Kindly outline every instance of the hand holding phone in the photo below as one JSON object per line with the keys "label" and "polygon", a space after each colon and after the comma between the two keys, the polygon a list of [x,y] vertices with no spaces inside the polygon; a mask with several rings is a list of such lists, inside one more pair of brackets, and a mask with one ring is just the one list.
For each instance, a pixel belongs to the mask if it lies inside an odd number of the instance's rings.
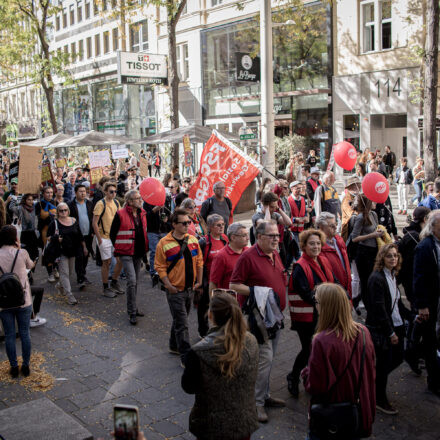
{"label": "hand holding phone", "polygon": [[118,404],[114,406],[114,436],[116,440],[138,440],[139,432],[139,414],[138,407],[130,405]]}

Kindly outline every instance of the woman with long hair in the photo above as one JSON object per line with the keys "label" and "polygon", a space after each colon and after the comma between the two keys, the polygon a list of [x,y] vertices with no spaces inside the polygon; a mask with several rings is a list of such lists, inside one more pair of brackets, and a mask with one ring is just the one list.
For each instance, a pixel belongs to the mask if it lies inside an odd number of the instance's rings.
{"label": "woman with long hair", "polygon": [[67,204],[63,202],[58,204],[56,211],[56,218],[49,226],[47,234],[48,239],[53,240],[58,240],[60,244],[60,250],[61,254],[59,263],[60,281],[56,286],[60,293],[65,293],[68,304],[73,305],[78,302],[71,292],[70,275],[74,273],[75,257],[82,251],[86,256],[88,252],[78,223],[75,218],[70,217],[70,210]]}
{"label": "woman with long hair", "polygon": [[331,266],[329,262],[325,256],[321,255],[321,249],[325,245],[326,241],[325,235],[321,230],[309,229],[300,233],[299,238],[300,247],[303,253],[301,257],[295,265],[293,269],[289,284],[288,292],[291,315],[291,329],[297,331],[301,344],[301,349],[296,358],[292,370],[287,376],[288,390],[294,397],[298,397],[300,374],[302,370],[307,364],[310,353],[311,341],[315,330],[317,319],[314,290],[316,286],[324,282],[334,282]]}
{"label": "woman with long hair", "polygon": [[7,214],[6,207],[5,203],[1,197],[0,200],[0,229],[7,224],[8,224],[9,219],[7,218],[9,217]]}
{"label": "woman with long hair", "polygon": [[368,295],[366,324],[370,331],[374,342],[377,360],[376,365],[376,408],[384,413],[392,415],[399,413],[388,401],[386,390],[388,375],[403,362],[405,329],[404,319],[411,320],[411,311],[405,307],[402,301],[396,278],[400,268],[402,259],[399,253],[397,244],[392,243],[382,246],[375,259],[374,270],[368,281]]}
{"label": "woman with long hair", "polygon": [[259,354],[257,341],[254,336],[247,331],[247,325],[236,299],[228,293],[221,292],[213,295],[211,299],[208,314],[212,326],[207,336],[191,348],[185,359],[185,369],[182,379],[182,387],[188,394],[195,394],[195,402],[189,417],[189,430],[199,440],[249,440],[251,434],[259,428],[258,424],[254,392],[257,375]]}
{"label": "woman with long hair", "polygon": [[360,193],[356,198],[356,209],[358,213],[354,221],[353,229],[351,233],[351,238],[352,242],[357,244],[356,249],[355,263],[359,273],[361,292],[361,296],[354,299],[354,307],[357,308],[361,298],[365,306],[367,298],[367,287],[368,279],[373,270],[374,262],[378,249],[377,238],[383,236],[384,232],[378,229],[378,219],[377,214],[373,211],[374,207],[373,202],[364,195]]}
{"label": "woman with long hair", "polygon": [[[322,283],[317,287],[315,297],[317,310],[319,315],[316,332],[314,336],[308,366],[304,371],[303,376],[305,388],[311,396],[311,404],[327,403],[354,402],[359,398],[362,425],[352,438],[370,436],[375,414],[375,351],[369,332],[363,325],[355,322],[352,317],[351,310],[351,305],[344,289],[340,285],[329,283]],[[327,438],[321,430],[325,431],[323,424],[316,426],[312,411],[310,422],[310,440],[319,440]],[[333,438],[347,438],[342,431],[339,436]],[[365,343],[365,350],[363,362],[362,355]]]}
{"label": "woman with long hair", "polygon": [[18,377],[19,373],[16,351],[16,321],[22,347],[22,353],[23,361],[21,369],[22,376],[29,376],[30,372],[29,368],[31,352],[30,327],[30,320],[32,312],[32,303],[30,286],[27,274],[27,270],[32,269],[34,264],[26,250],[21,248],[19,239],[17,235],[17,229],[11,225],[6,225],[0,231],[0,266],[3,273],[12,272],[17,275],[24,290],[24,304],[19,307],[4,309],[0,309],[0,318],[4,327],[6,351],[10,365],[10,375],[14,378]]}

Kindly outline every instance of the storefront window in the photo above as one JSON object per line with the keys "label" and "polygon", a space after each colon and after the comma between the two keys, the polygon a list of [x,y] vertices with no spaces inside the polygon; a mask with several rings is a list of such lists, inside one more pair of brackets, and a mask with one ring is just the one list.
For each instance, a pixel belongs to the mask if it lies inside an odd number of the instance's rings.
{"label": "storefront window", "polygon": [[154,93],[150,86],[142,85],[128,85],[129,107],[129,126],[128,135],[135,137],[142,137],[152,135],[156,133],[155,105],[154,100]]}
{"label": "storefront window", "polygon": [[95,129],[108,133],[121,134],[125,134],[125,129],[127,116],[127,110],[124,104],[123,93],[123,86],[117,84],[115,80],[95,84],[92,86],[93,90],[94,104],[94,119]]}
{"label": "storefront window", "polygon": [[[274,112],[276,116],[285,115],[286,125],[296,133],[308,137],[313,145],[317,146],[328,139],[328,90],[327,19],[325,9],[317,7],[313,22],[304,32],[305,36],[298,38],[293,37],[294,30],[287,25],[273,27]],[[254,19],[249,19],[202,32],[202,46],[204,113],[205,119],[219,119],[219,123],[232,117],[260,117],[260,95],[259,68],[254,81],[237,80],[239,54],[249,54],[254,61],[259,52],[259,23]],[[281,21],[280,17],[274,17],[274,21]]]}
{"label": "storefront window", "polygon": [[82,87],[67,89],[63,90],[62,94],[63,104],[63,113],[64,129],[65,133],[74,135],[91,130],[90,112],[91,106],[90,97],[87,86],[80,86]]}
{"label": "storefront window", "polygon": [[359,152],[360,148],[360,135],[359,114],[354,114],[356,115],[351,114],[351,115],[343,115],[344,133],[344,140],[351,143]]}

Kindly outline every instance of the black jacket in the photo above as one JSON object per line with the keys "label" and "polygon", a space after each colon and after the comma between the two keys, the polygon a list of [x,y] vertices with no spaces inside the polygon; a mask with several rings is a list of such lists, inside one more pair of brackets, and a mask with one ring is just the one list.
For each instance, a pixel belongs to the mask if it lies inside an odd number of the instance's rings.
{"label": "black jacket", "polygon": [[392,207],[390,198],[388,197],[384,204],[377,203],[374,210],[377,215],[379,224],[383,225],[386,229],[389,234],[397,235],[397,230],[393,214],[392,213]]}
{"label": "black jacket", "polygon": [[[164,207],[157,212],[153,212],[154,205],[151,205],[145,202],[143,204],[143,208],[146,212],[147,216],[147,232],[151,233],[160,234],[166,234],[171,231],[172,228],[169,220],[171,215],[171,198],[168,193],[166,196]],[[163,221],[164,217],[168,220]]]}
{"label": "black jacket", "polygon": [[413,290],[415,298],[415,305],[417,309],[430,308],[430,317],[436,318],[437,313],[437,309],[439,301],[440,289],[440,278],[438,266],[438,261],[440,257],[437,251],[433,236],[428,236],[419,243],[415,250],[413,273]]}
{"label": "black jacket", "polygon": [[413,284],[413,270],[415,250],[416,247],[420,241],[419,235],[421,230],[420,223],[412,222],[408,227],[403,229],[404,234],[403,238],[399,241],[398,246],[399,252],[402,257],[402,264],[397,278],[399,283],[403,285],[406,295],[411,304],[414,305]]}
{"label": "black jacket", "polygon": [[[93,218],[93,208],[92,203],[91,201],[86,199],[85,201],[87,209],[87,212],[89,220],[90,230],[89,228],[90,234],[90,235],[93,234],[92,222]],[[76,196],[72,201],[68,203],[68,206],[70,210],[70,216],[75,218],[79,225],[79,221],[78,210],[76,204]]]}
{"label": "black jacket", "polygon": [[[366,326],[374,328],[388,338],[394,331],[394,327],[391,315],[393,306],[391,298],[391,295],[385,275],[383,271],[373,271],[368,280],[368,288],[367,290],[368,300],[366,305],[367,309],[367,313]],[[401,318],[409,320],[411,319],[411,314],[410,310],[406,308],[400,297],[397,304]]]}

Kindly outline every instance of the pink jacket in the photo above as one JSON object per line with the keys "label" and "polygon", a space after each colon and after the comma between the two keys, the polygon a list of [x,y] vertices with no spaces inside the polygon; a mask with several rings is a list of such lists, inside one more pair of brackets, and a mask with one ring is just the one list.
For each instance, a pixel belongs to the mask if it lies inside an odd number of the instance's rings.
{"label": "pink jacket", "polygon": [[[33,268],[34,262],[30,258],[28,252],[24,249],[20,249],[19,251],[14,269],[14,271],[18,276],[22,284],[25,291],[25,304],[21,307],[26,307],[32,305],[31,291],[29,282],[27,274],[27,269]],[[14,260],[17,249],[15,246],[4,246],[0,248],[0,266],[5,273],[10,271]]]}

